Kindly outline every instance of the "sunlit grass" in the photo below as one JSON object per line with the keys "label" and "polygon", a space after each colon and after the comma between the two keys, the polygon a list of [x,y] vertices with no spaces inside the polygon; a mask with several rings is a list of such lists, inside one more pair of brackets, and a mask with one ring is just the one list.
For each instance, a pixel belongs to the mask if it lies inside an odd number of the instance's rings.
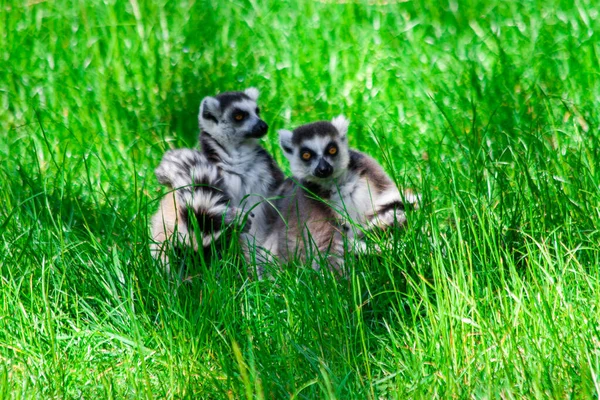
{"label": "sunlit grass", "polygon": [[[66,1],[0,2],[0,168],[0,397],[57,398],[385,398],[477,397],[530,398],[598,396],[599,389],[600,230],[599,41],[600,8],[592,1],[467,1],[442,3],[429,1],[164,2]],[[252,86],[261,89],[260,108],[271,129],[265,145],[284,166],[275,131],[342,114],[350,117],[350,145],[377,158],[400,185],[422,193],[422,207],[409,215],[408,229],[394,235],[392,251],[347,262],[351,273],[346,281],[308,269],[290,268],[265,281],[251,280],[235,248],[211,263],[194,263],[187,283],[169,277],[149,254],[148,221],[164,191],[152,174],[166,148],[196,146],[198,105],[203,96]]]}

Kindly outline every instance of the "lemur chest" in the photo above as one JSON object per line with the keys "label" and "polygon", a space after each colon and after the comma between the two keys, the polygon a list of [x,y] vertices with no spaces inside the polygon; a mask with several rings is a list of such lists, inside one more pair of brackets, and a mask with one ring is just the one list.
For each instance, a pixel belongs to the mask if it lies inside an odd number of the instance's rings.
{"label": "lemur chest", "polygon": [[367,216],[373,214],[374,209],[373,205],[378,194],[369,184],[365,177],[357,176],[352,179],[344,183],[339,185],[333,190],[331,198],[331,205],[343,219],[350,218],[355,222],[360,223],[366,220]]}
{"label": "lemur chest", "polygon": [[228,163],[221,163],[220,165],[225,186],[235,205],[240,205],[245,199],[254,203],[262,200],[262,197],[269,195],[269,191],[273,177],[268,163],[264,160],[255,158],[251,159],[241,158],[237,160],[232,160]]}

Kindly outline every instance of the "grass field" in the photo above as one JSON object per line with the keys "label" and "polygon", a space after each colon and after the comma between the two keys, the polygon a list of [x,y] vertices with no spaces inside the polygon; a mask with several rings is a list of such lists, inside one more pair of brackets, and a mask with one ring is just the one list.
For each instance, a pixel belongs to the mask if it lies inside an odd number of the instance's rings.
{"label": "grass field", "polygon": [[[376,1],[230,1],[0,0],[0,398],[571,398],[598,397],[600,390],[600,8],[595,1]],[[219,265],[194,267],[197,277],[188,285],[169,280],[149,253],[148,221],[164,192],[152,174],[166,148],[196,146],[198,106],[203,95],[258,86],[262,113],[271,128],[265,145],[286,168],[277,145],[276,130],[342,114],[351,118],[351,145],[375,156],[400,185],[423,193],[421,209],[410,214],[408,228],[395,236],[393,252],[356,261],[346,282],[309,270],[289,268],[270,281],[249,280],[237,252],[226,253]]]}

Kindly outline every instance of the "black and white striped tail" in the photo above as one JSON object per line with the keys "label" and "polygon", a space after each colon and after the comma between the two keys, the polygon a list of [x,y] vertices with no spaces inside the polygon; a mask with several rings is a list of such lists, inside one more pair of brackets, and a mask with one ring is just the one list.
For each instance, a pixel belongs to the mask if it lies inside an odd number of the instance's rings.
{"label": "black and white striped tail", "polygon": [[[167,151],[155,172],[159,182],[176,190],[176,200],[179,218],[178,227],[180,240],[189,241],[198,235],[196,240],[197,244],[205,248],[209,247],[214,240],[218,239],[225,227],[234,221],[237,215],[234,207],[230,205],[230,197],[224,188],[220,170],[201,153],[195,150],[185,149]],[[192,246],[196,249],[196,243],[188,243],[184,243]]]}
{"label": "black and white striped tail", "polygon": [[406,211],[412,209],[418,208],[418,202],[420,202],[420,195],[415,194],[409,190],[405,190],[402,197],[405,199],[401,199],[400,193],[394,190],[383,195],[377,200],[377,204],[375,204],[376,212],[372,215],[368,217],[370,226],[382,229],[392,226],[403,226],[407,223],[406,216]]}

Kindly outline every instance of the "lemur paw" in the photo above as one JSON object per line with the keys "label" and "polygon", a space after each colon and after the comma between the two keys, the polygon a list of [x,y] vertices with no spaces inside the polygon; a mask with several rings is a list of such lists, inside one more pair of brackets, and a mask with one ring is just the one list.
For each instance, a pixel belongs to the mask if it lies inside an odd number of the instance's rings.
{"label": "lemur paw", "polygon": [[395,225],[400,227],[405,225],[407,221],[405,211],[398,209],[389,209],[372,217],[370,224],[375,227],[382,229]]}

